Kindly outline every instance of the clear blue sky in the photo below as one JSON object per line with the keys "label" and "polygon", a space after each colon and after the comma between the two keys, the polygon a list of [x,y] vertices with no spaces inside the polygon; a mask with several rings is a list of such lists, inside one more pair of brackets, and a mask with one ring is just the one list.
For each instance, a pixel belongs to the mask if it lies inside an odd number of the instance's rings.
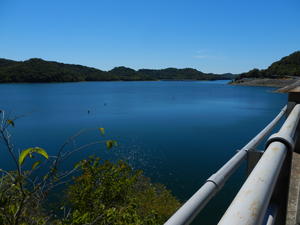
{"label": "clear blue sky", "polygon": [[190,67],[206,72],[213,72],[217,73],[230,72],[236,73],[246,71],[253,68],[264,68],[274,61],[297,50],[300,50],[300,0],[153,0],[0,0],[0,57],[18,60],[23,60],[34,57],[63,62],[81,64],[107,70],[120,65],[131,67],[137,69],[141,68]]}

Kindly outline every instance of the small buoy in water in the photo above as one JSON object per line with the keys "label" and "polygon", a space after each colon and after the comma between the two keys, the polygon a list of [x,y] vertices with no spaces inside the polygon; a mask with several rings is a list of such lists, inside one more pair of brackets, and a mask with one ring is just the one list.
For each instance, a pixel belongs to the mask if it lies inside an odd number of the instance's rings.
{"label": "small buoy in water", "polygon": [[88,115],[90,112],[90,110],[88,110]]}
{"label": "small buoy in water", "polygon": [[108,103],[104,103],[104,106],[108,105],[106,104]]}

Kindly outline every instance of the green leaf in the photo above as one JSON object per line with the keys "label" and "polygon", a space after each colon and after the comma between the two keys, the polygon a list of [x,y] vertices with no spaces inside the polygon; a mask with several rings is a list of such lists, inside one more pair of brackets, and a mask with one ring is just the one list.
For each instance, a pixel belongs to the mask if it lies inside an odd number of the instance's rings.
{"label": "green leaf", "polygon": [[118,145],[117,141],[113,140],[113,146],[117,147]]}
{"label": "green leaf", "polygon": [[88,212],[84,213],[81,217],[81,220],[84,221],[89,215],[89,213]]}
{"label": "green leaf", "polygon": [[7,123],[13,127],[15,126],[15,124],[13,120],[8,119],[7,122]]}
{"label": "green leaf", "polygon": [[32,170],[34,170],[40,163],[41,165],[41,161],[39,160],[40,161],[36,161],[32,166]]}
{"label": "green leaf", "polygon": [[22,151],[19,157],[18,162],[19,160],[19,165],[22,165],[25,159],[31,152],[32,148],[28,148],[28,149]]}
{"label": "green leaf", "polygon": [[74,168],[76,169],[82,165],[82,162],[80,161],[76,163],[75,162]]}
{"label": "green leaf", "polygon": [[16,210],[17,212],[17,207],[14,205],[9,205],[8,209],[10,213],[15,214]]}
{"label": "green leaf", "polygon": [[106,147],[109,149],[113,147],[113,143],[112,140],[107,140],[106,143]]}
{"label": "green leaf", "polygon": [[98,128],[102,136],[105,134],[105,129],[103,128]]}
{"label": "green leaf", "polygon": [[47,159],[49,158],[49,157],[46,151],[43,149],[39,147],[33,147],[26,149],[22,151],[19,157],[19,165],[22,165],[24,162],[25,158],[29,155],[31,159],[33,157],[32,154],[33,152],[34,154],[34,152],[43,156]]}
{"label": "green leaf", "polygon": [[35,147],[34,149],[34,153],[35,152],[43,156],[47,159],[49,158],[49,157],[46,151],[43,149],[39,147]]}
{"label": "green leaf", "polygon": [[114,140],[107,140],[106,143],[106,147],[109,149],[113,148],[111,147],[116,147],[118,145],[116,141]]}
{"label": "green leaf", "polygon": [[43,178],[43,180],[44,182],[47,178],[48,180],[49,174],[46,174]]}

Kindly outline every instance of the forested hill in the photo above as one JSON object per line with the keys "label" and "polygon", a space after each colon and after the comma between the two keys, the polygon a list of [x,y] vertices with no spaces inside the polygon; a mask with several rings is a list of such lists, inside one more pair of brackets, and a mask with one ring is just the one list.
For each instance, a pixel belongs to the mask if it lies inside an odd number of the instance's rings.
{"label": "forested hill", "polygon": [[263,70],[255,69],[248,71],[250,72],[240,74],[236,79],[237,80],[244,78],[280,78],[290,76],[300,76],[300,51],[296,51],[288,56],[284,57],[278,61],[275,62],[271,64],[268,68]]}
{"label": "forested hill", "polygon": [[126,81],[157,80],[210,80],[233,79],[234,75],[230,74],[220,74],[222,75],[204,73],[197,70],[189,68],[183,69],[170,68],[157,70],[147,69],[134,70],[134,69],[123,67],[117,67],[109,71],[104,71],[97,69],[80,65],[67,64],[50,61],[46,61],[38,58],[35,58],[24,61],[16,61],[4,59],[0,59],[0,83],[21,82],[28,82],[32,83],[37,82],[67,82],[90,81]]}

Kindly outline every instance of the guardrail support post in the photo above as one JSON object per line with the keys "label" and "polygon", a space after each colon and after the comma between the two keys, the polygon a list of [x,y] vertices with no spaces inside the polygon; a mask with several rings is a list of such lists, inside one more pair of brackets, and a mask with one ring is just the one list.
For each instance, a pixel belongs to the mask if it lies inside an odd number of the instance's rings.
{"label": "guardrail support post", "polygon": [[247,176],[249,176],[252,171],[263,154],[263,151],[255,150],[251,150],[247,151]]}

